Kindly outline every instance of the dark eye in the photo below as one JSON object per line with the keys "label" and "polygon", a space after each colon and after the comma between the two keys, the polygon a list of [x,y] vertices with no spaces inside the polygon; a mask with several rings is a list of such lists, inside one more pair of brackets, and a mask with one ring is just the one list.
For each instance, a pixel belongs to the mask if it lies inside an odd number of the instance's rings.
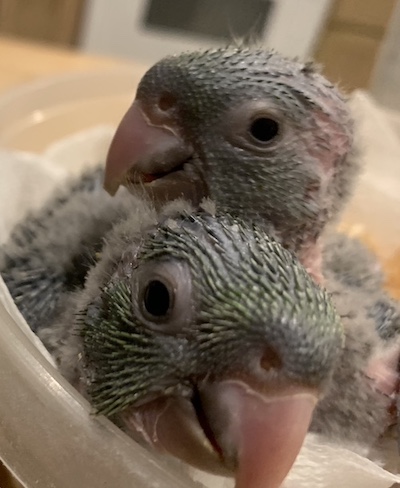
{"label": "dark eye", "polygon": [[172,260],[155,260],[143,264],[136,269],[132,276],[132,292],[133,310],[142,324],[151,329],[167,334],[174,334],[179,332],[190,322],[193,308],[192,303],[192,284],[191,275],[188,267],[184,262]]}
{"label": "dark eye", "polygon": [[269,154],[276,150],[281,141],[284,145],[284,140],[291,129],[288,119],[283,117],[278,107],[272,107],[268,100],[251,100],[234,107],[226,112],[226,117],[223,118],[221,125],[224,135],[229,143],[234,146],[253,153],[257,153],[261,155]]}
{"label": "dark eye", "polygon": [[143,293],[143,304],[144,310],[150,317],[148,318],[162,318],[167,316],[173,305],[173,297],[172,290],[169,289],[168,285],[159,280],[151,280],[146,286]]}
{"label": "dark eye", "polygon": [[165,93],[162,93],[158,100],[158,107],[162,112],[166,112],[169,111],[174,108],[177,102],[176,103],[176,98],[172,94],[168,92],[163,92]]}
{"label": "dark eye", "polygon": [[251,136],[259,142],[263,143],[267,143],[271,141],[278,136],[279,132],[279,125],[277,121],[271,118],[265,117],[259,117],[252,121],[249,130]]}

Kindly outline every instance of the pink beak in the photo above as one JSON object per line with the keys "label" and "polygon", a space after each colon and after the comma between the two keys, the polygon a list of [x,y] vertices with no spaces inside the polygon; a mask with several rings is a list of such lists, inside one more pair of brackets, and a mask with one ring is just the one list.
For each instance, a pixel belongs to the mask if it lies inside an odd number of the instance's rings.
{"label": "pink beak", "polygon": [[104,187],[111,195],[115,194],[120,184],[135,183],[149,183],[169,174],[175,170],[190,157],[193,152],[192,148],[185,142],[173,126],[173,122],[165,118],[157,123],[151,122],[142,107],[139,101],[135,101],[124,116],[117,129],[109,149],[106,162]]}
{"label": "pink beak", "polygon": [[157,406],[133,409],[124,416],[124,422],[135,438],[145,435],[145,440],[155,448],[173,455],[201,469],[227,475],[235,473],[236,488],[279,488],[290,470],[301,448],[308,430],[317,400],[317,392],[298,387],[286,388],[278,394],[259,393],[240,380],[225,380],[221,382],[207,385],[200,393],[203,410],[212,433],[211,440],[206,438],[190,403],[178,398],[169,398]]}

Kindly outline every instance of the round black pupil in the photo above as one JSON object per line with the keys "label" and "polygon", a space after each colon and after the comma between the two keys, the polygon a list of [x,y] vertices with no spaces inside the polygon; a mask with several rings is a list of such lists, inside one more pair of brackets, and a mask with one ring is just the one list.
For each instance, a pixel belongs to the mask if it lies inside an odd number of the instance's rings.
{"label": "round black pupil", "polygon": [[253,121],[250,127],[250,132],[252,136],[256,139],[261,142],[268,142],[277,136],[279,131],[279,127],[278,123],[274,120],[269,118],[258,118]]}
{"label": "round black pupil", "polygon": [[149,283],[146,288],[144,295],[144,304],[147,312],[152,315],[157,317],[161,317],[166,315],[169,310],[170,306],[170,296],[169,291],[165,284],[158,280],[154,280]]}

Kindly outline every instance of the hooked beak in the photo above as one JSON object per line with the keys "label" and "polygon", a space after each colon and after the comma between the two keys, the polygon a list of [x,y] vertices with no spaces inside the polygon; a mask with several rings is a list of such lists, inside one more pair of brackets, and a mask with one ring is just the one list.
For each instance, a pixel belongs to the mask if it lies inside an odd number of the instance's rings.
{"label": "hooked beak", "polygon": [[114,195],[122,183],[129,188],[141,189],[155,200],[165,201],[180,197],[184,197],[196,203],[200,202],[205,193],[200,180],[186,164],[193,155],[193,148],[184,141],[177,128],[177,124],[169,117],[165,115],[154,115],[150,117],[143,108],[141,102],[136,100],[128,110],[119,125],[110,146],[106,161],[104,187],[109,194]]}
{"label": "hooked beak", "polygon": [[279,488],[291,468],[301,448],[310,424],[314,408],[318,400],[317,392],[303,387],[286,387],[278,393],[269,394],[258,390],[239,380],[225,380],[220,382],[203,385],[199,390],[198,397],[190,402],[186,399],[173,397],[157,402],[151,407],[145,405],[137,409],[131,409],[124,413],[123,422],[132,436],[137,438],[138,433],[153,447],[171,454],[200,469],[213,472],[220,475],[235,475],[237,488]]}

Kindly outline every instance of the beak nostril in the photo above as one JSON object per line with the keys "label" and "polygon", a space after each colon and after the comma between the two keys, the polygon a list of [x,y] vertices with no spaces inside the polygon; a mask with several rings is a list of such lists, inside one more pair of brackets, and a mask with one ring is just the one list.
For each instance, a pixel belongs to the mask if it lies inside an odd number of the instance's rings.
{"label": "beak nostril", "polygon": [[270,347],[266,347],[262,356],[261,357],[260,362],[260,366],[266,371],[272,370],[273,369],[278,370],[276,369],[281,369],[283,365],[281,359],[279,355],[274,349]]}
{"label": "beak nostril", "polygon": [[166,92],[162,94],[158,100],[158,108],[162,111],[164,112],[170,110],[176,103],[176,98],[170,93]]}

